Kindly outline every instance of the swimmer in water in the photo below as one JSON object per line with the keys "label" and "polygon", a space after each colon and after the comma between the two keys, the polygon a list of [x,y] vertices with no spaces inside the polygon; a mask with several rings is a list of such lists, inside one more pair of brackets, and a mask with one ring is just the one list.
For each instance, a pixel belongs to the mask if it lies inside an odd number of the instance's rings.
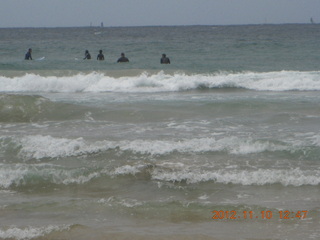
{"label": "swimmer in water", "polygon": [[86,49],[85,54],[84,60],[86,59],[90,60],[88,59],[91,59],[91,56],[88,50],[87,51]]}
{"label": "swimmer in water", "polygon": [[100,51],[99,49],[99,53],[97,57],[97,60],[104,60],[104,56],[101,49]]}
{"label": "swimmer in water", "polygon": [[121,53],[121,57],[117,60],[118,64],[120,62],[129,62],[129,60],[126,56],[125,58],[125,54],[123,53]]}
{"label": "swimmer in water", "polygon": [[25,55],[25,60],[32,60],[32,55],[31,57],[32,50],[33,49],[29,48],[27,53]]}
{"label": "swimmer in water", "polygon": [[162,54],[162,57],[160,61],[161,64],[170,64],[170,60],[167,56],[166,58],[166,54]]}

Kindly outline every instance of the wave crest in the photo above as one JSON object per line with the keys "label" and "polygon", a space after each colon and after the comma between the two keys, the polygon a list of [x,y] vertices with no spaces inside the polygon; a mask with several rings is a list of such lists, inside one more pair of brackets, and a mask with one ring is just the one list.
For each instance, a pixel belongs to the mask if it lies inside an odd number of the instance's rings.
{"label": "wave crest", "polygon": [[[176,152],[183,153],[225,152],[236,155],[243,155],[268,151],[274,152],[277,151],[292,151],[292,147],[284,143],[273,143],[269,141],[265,141],[249,139],[245,140],[235,137],[223,137],[218,139],[210,137],[189,139],[171,140],[141,140],[139,139],[131,141],[110,141],[106,140],[93,142],[88,142],[82,138],[73,139],[63,138],[56,138],[51,136],[31,135],[18,139],[11,139],[18,146],[19,150],[18,156],[24,160],[50,158],[76,157],[78,156],[94,154],[111,150],[118,152],[118,154],[128,151],[134,154],[139,154],[155,156],[168,155]],[[5,142],[9,140],[4,139],[0,142]],[[5,148],[8,143],[3,145]]]}
{"label": "wave crest", "polygon": [[0,92],[69,92],[73,93],[78,92],[170,92],[203,89],[230,88],[248,89],[259,91],[320,91],[320,72],[316,71],[305,72],[293,71],[265,72],[242,72],[238,73],[222,72],[211,74],[189,74],[181,73],[167,74],[162,71],[154,74],[149,74],[148,72],[144,72],[139,75],[118,77],[110,76],[106,73],[93,72],[86,74],[81,73],[71,76],[43,76],[31,73],[21,76],[11,78],[0,76]]}

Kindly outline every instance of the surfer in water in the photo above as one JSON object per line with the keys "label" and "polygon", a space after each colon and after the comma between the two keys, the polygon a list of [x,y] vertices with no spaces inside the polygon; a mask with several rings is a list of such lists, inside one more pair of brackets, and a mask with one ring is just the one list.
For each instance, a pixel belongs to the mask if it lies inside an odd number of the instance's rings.
{"label": "surfer in water", "polygon": [[121,57],[117,60],[118,64],[120,62],[129,62],[129,60],[126,56],[125,58],[125,54],[123,53],[121,53]]}
{"label": "surfer in water", "polygon": [[162,54],[162,58],[160,59],[160,63],[163,64],[170,64],[170,60],[167,56],[166,58],[166,54]]}
{"label": "surfer in water", "polygon": [[88,50],[87,51],[86,49],[85,54],[84,60],[87,59],[91,59],[91,56]]}
{"label": "surfer in water", "polygon": [[31,56],[32,52],[32,50],[33,49],[29,48],[27,53],[25,55],[25,60],[32,60],[32,54]]}
{"label": "surfer in water", "polygon": [[104,60],[104,56],[101,49],[100,51],[99,49],[99,54],[97,56],[97,60]]}

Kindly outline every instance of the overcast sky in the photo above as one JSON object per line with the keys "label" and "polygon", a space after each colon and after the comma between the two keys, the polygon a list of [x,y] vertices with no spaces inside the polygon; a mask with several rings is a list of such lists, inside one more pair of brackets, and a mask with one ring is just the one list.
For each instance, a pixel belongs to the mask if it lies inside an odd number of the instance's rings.
{"label": "overcast sky", "polygon": [[0,27],[59,27],[100,25],[101,21],[106,26],[139,26],[162,25],[219,25],[242,24],[260,24],[269,23],[273,24],[284,23],[309,23],[312,16],[316,23],[320,23],[320,0],[0,0]]}

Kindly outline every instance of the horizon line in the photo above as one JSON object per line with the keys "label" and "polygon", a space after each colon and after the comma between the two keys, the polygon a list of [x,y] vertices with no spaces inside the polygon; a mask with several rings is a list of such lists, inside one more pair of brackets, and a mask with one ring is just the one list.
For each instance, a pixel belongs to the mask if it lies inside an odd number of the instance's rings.
{"label": "horizon line", "polygon": [[98,25],[90,26],[92,25],[78,26],[52,26],[48,27],[48,26],[27,27],[18,26],[14,27],[0,27],[0,29],[9,29],[34,28],[32,29],[39,28],[101,28],[99,29],[106,28],[120,28],[149,27],[182,27],[203,26],[215,26],[213,27],[222,26],[247,26],[268,25],[316,25],[319,23],[309,23],[305,22],[307,23],[258,23],[238,24],[191,24],[163,25],[145,25],[125,26],[104,26],[102,27]]}

